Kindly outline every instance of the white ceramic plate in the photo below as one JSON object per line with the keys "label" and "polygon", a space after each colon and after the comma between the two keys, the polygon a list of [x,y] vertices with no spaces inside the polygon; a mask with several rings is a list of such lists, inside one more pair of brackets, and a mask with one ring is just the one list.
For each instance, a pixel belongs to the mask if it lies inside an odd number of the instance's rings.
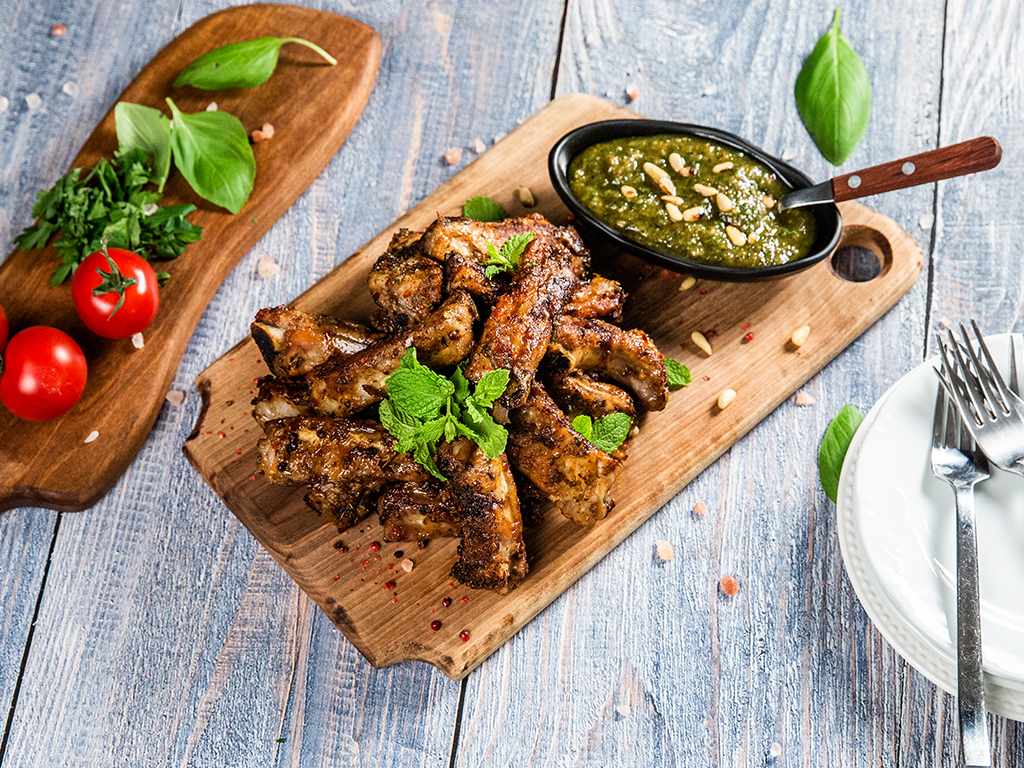
{"label": "white ceramic plate", "polygon": [[[839,487],[838,519],[841,550],[850,579],[864,607],[885,638],[908,662],[945,690],[956,693],[955,513],[953,491],[947,483],[932,476],[930,466],[932,422],[938,381],[932,370],[936,360],[927,361],[902,378],[876,403],[856,435],[845,460]],[[1024,720],[1024,478],[992,468],[992,477],[977,486],[976,501],[981,589],[984,666],[989,710],[1012,719]],[[1010,335],[986,337],[986,341],[1001,370],[1006,374]],[[1017,359],[1024,357],[1018,336]]]}

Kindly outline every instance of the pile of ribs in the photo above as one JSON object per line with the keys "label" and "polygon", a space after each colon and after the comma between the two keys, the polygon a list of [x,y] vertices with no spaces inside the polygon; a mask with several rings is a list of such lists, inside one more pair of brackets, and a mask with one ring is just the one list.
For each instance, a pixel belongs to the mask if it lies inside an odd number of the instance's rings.
{"label": "pile of ribs", "polygon": [[[619,328],[625,294],[618,282],[590,273],[590,255],[574,228],[556,226],[536,214],[495,223],[440,217],[422,233],[400,230],[369,273],[368,284],[377,308],[368,325],[312,316],[285,306],[260,310],[251,327],[254,338],[273,375],[260,379],[252,413],[266,434],[259,442],[259,469],[271,483],[305,485],[307,504],[342,531],[376,511],[387,542],[462,537],[452,576],[470,587],[508,592],[528,574],[522,525],[537,526],[547,501],[575,523],[586,527],[605,517],[614,505],[609,492],[625,457],[624,445],[608,455],[573,429],[572,418],[583,413],[595,419],[617,412],[636,417],[665,407],[668,381],[663,358],[647,333]],[[400,453],[377,417],[376,404],[387,396],[385,383],[409,347],[415,347],[420,362],[446,375],[465,360],[464,374],[472,383],[496,368],[510,371],[509,387],[493,406],[493,417],[510,431],[506,452],[491,460],[465,436],[440,444],[435,461],[448,482],[438,482],[408,453]],[[534,232],[516,270],[486,278],[487,243],[499,249],[510,236]]]}

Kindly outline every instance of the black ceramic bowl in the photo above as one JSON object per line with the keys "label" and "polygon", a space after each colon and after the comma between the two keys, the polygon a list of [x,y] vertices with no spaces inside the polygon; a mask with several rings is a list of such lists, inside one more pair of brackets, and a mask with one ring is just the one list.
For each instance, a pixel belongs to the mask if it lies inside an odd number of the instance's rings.
{"label": "black ceramic bowl", "polygon": [[624,250],[658,266],[704,278],[727,281],[755,281],[781,277],[809,268],[826,258],[838,244],[842,229],[842,219],[835,205],[818,204],[807,209],[815,218],[816,238],[807,256],[784,264],[759,267],[729,267],[696,262],[639,243],[627,237],[599,219],[572,194],[568,181],[568,168],[575,156],[588,147],[603,142],[625,137],[679,134],[700,138],[737,150],[775,171],[794,190],[814,184],[805,174],[729,132],[697,125],[668,121],[639,119],[596,122],[581,127],[567,134],[556,143],[549,155],[549,172],[554,188],[578,221]]}

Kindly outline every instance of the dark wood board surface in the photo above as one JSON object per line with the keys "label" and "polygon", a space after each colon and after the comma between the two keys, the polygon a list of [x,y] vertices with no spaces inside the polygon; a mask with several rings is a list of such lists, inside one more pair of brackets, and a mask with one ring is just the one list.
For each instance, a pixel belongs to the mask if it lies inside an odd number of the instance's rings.
{"label": "dark wood board surface", "polygon": [[[183,112],[199,112],[215,101],[219,109],[237,116],[249,132],[268,122],[276,127],[273,139],[253,145],[257,171],[253,193],[239,214],[233,215],[197,197],[179,173],[172,171],[161,204],[195,203],[199,208],[189,219],[204,228],[201,241],[190,245],[178,260],[153,263],[172,277],[161,290],[160,310],[154,322],[143,333],[145,347],[137,350],[130,339],[107,341],[89,333],[77,318],[71,300],[70,282],[50,288],[47,281],[57,262],[54,249],[13,252],[0,266],[0,299],[14,331],[33,325],[51,325],[66,331],[82,346],[89,364],[88,382],[82,399],[65,416],[46,422],[26,423],[0,408],[0,510],[29,505],[74,512],[90,506],[106,493],[136,455],[156,419],[190,337],[211,298],[234,266],[307,188],[337,152],[355,124],[373,88],[380,56],[380,37],[367,25],[332,13],[289,6],[251,5],[220,11],[199,21],[172,41],[135,78],[118,100],[166,109],[165,97],[170,96]],[[308,38],[335,55],[339,63],[332,67],[310,49],[297,45],[284,46],[275,75],[257,88],[213,91],[171,87],[179,72],[195,58],[221,45],[266,35]],[[111,158],[117,145],[112,108],[87,140],[70,167],[92,166],[102,157]],[[94,430],[100,435],[87,445],[84,440]]]}
{"label": "dark wood board surface", "polygon": [[[303,504],[301,489],[269,485],[255,470],[255,445],[260,432],[249,416],[253,380],[266,372],[252,339],[242,341],[197,377],[206,407],[185,447],[187,457],[236,515],[372,664],[381,667],[408,660],[429,661],[455,680],[464,676],[655,512],[680,489],[880,317],[913,286],[922,269],[921,249],[909,234],[887,218],[853,202],[842,206],[845,224],[842,244],[865,246],[879,257],[883,270],[875,280],[856,284],[837,277],[828,261],[788,279],[750,284],[702,282],[681,293],[681,277],[594,244],[595,270],[621,280],[630,294],[624,326],[647,329],[663,352],[690,366],[696,381],[671,396],[667,410],[649,416],[629,448],[629,458],[612,491],[617,503],[610,516],[590,529],[580,528],[552,512],[526,538],[531,572],[524,584],[507,596],[466,589],[447,576],[455,556],[456,541],[434,541],[423,551],[411,543],[386,544],[376,553],[369,548],[382,532],[373,516],[343,536]],[[566,221],[566,211],[551,188],[546,169],[547,151],[566,132],[584,123],[627,115],[624,109],[591,96],[565,96],[541,110],[293,302],[304,311],[362,320],[373,310],[364,277],[397,228],[424,229],[437,214],[457,215],[464,199],[481,193],[493,197],[515,215],[528,212],[513,196],[518,185],[532,188],[539,211],[558,223]],[[716,351],[709,359],[694,348],[689,335],[695,329],[708,334]],[[794,330],[806,324],[811,326],[810,340],[799,350],[788,341]],[[717,409],[718,394],[727,387],[739,394],[726,411]],[[404,556],[416,563],[410,574],[398,568]],[[442,599],[451,596],[454,607],[441,610]],[[440,631],[430,629],[433,619],[443,619]],[[468,643],[459,639],[462,629],[471,634]]]}

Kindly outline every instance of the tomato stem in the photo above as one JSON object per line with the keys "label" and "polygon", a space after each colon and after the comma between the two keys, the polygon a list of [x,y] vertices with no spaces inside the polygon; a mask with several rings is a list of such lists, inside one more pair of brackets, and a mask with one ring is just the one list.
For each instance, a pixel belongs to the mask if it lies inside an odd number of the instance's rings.
{"label": "tomato stem", "polygon": [[117,303],[106,320],[111,319],[123,305],[125,298],[125,291],[130,287],[137,284],[137,279],[133,277],[125,277],[121,272],[117,264],[111,258],[104,244],[102,251],[111,271],[106,273],[100,268],[95,269],[102,281],[100,285],[93,289],[92,295],[97,297],[109,293],[117,293],[119,298]]}

